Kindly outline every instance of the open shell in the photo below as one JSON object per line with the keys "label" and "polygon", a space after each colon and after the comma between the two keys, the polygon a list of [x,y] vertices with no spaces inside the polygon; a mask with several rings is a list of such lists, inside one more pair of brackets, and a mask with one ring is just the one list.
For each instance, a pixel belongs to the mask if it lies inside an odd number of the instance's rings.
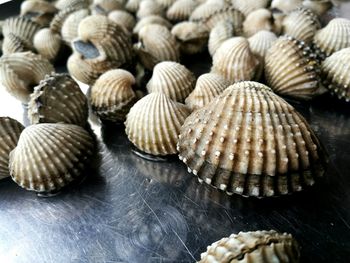
{"label": "open shell", "polygon": [[323,176],[326,166],[326,155],[317,138],[303,117],[290,105],[264,85],[256,82],[241,82],[229,87],[219,96],[207,105],[191,114],[182,126],[178,145],[179,157],[188,167],[190,172],[198,176],[200,182],[205,182],[230,194],[235,193],[246,196],[264,197],[287,194],[301,190],[306,186],[314,185],[316,178]]}
{"label": "open shell", "polygon": [[162,17],[157,15],[152,15],[141,19],[138,21],[133,30],[134,35],[138,35],[142,27],[152,24],[156,24],[164,26],[170,30],[172,28],[172,24],[169,21]]}
{"label": "open shell", "polygon": [[248,15],[245,20],[243,24],[243,28],[244,34],[246,37],[250,37],[258,32],[263,30],[272,31],[273,29],[272,14],[270,10],[266,9],[257,9]]}
{"label": "open shell", "polygon": [[268,8],[269,4],[270,4],[270,0],[258,0],[260,1],[254,0],[232,0],[232,6],[243,13],[246,17],[247,16],[254,11],[263,8]]}
{"label": "open shell", "polygon": [[41,25],[42,26],[48,26],[51,20],[55,14],[58,10],[56,8],[53,4],[46,1],[40,0],[25,0],[21,5],[20,15],[28,18]]}
{"label": "open shell", "polygon": [[125,27],[128,31],[132,32],[132,31],[135,26],[136,22],[134,17],[129,13],[125,11],[121,10],[115,10],[111,12],[110,12],[108,16],[109,19],[120,25]]}
{"label": "open shell", "polygon": [[177,0],[179,1],[175,1],[167,11],[166,14],[167,19],[174,22],[188,20],[191,14],[198,5],[198,2],[195,0]]}
{"label": "open shell", "polygon": [[111,11],[116,10],[122,10],[124,7],[124,1],[122,0],[93,0],[93,2],[91,8],[92,10],[92,14],[99,14],[106,15],[110,13]]}
{"label": "open shell", "polygon": [[48,28],[44,28],[37,32],[35,35],[33,43],[35,48],[38,52],[40,54],[44,57],[51,61],[54,61],[57,57],[62,46],[62,40],[60,35],[54,32],[50,29]]}
{"label": "open shell", "polygon": [[65,20],[61,28],[61,35],[63,40],[66,44],[70,46],[72,41],[76,38],[78,37],[78,27],[80,22],[85,18],[90,15],[90,13],[89,9],[81,9],[70,14]]}
{"label": "open shell", "polygon": [[139,8],[136,14],[137,18],[140,19],[146,17],[150,15],[157,15],[162,16],[164,15],[164,11],[163,7],[153,0],[144,0],[140,2]]}
{"label": "open shell", "polygon": [[210,55],[213,56],[222,43],[231,38],[235,35],[234,28],[234,26],[231,21],[224,21],[219,23],[210,31],[210,32],[208,44],[208,47]]}

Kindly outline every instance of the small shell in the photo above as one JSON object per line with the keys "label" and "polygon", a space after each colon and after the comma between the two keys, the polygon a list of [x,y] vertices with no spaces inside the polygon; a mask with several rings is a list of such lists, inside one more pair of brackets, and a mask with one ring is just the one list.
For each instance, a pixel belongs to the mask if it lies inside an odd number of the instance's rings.
{"label": "small shell", "polygon": [[118,24],[125,27],[128,31],[132,32],[132,31],[135,26],[136,22],[134,17],[129,13],[125,11],[121,10],[116,10],[109,13],[108,18]]}
{"label": "small shell", "polygon": [[316,94],[316,92],[319,87],[319,82],[317,61],[315,60],[310,48],[301,42],[291,37],[279,37],[268,51],[265,57],[265,74],[268,85],[277,93],[283,95],[296,98],[297,99],[308,100],[313,98]]}
{"label": "small shell", "polygon": [[124,1],[122,0],[93,0],[93,3],[91,7],[92,11],[92,14],[99,14],[106,15],[110,13],[111,11],[115,10],[119,10],[123,9],[124,3]]}
{"label": "small shell", "polygon": [[320,17],[321,17],[329,10],[333,7],[333,4],[331,0],[304,0],[302,4],[307,8],[311,9],[312,11]]}
{"label": "small shell", "polygon": [[91,0],[59,0],[55,1],[55,6],[56,8],[61,10],[68,9],[73,7],[79,9],[83,8],[87,8],[90,4]]}
{"label": "small shell", "polygon": [[85,96],[76,82],[67,74],[54,74],[48,75],[41,81],[39,85],[35,87],[29,103],[28,114],[31,124],[46,123],[60,123],[74,124],[85,127],[88,119],[88,104]]}
{"label": "small shell", "polygon": [[194,10],[198,5],[198,2],[195,0],[177,0],[179,1],[175,1],[167,11],[166,16],[170,21],[177,22],[181,21],[188,20],[190,16]]}
{"label": "small shell", "polygon": [[280,262],[286,262],[295,263],[299,262],[300,255],[300,251],[298,243],[293,238],[290,234],[285,233],[281,234],[273,230],[268,231],[242,232],[236,234],[232,234],[229,238],[224,238],[214,243],[207,248],[207,252],[201,254],[201,259],[198,263],[207,263],[218,262],[222,263],[243,262],[252,263],[257,262],[261,263]]}
{"label": "small shell", "polygon": [[6,178],[6,177],[10,176],[9,171],[9,155],[12,150],[16,147],[20,135],[24,128],[22,124],[15,120],[8,117],[0,117],[0,179]]}
{"label": "small shell", "polygon": [[235,193],[246,196],[265,197],[269,196],[282,195],[302,190],[306,186],[313,185],[316,178],[323,176],[327,162],[325,153],[316,136],[302,116],[290,105],[264,85],[256,82],[244,81],[229,87],[219,96],[210,103],[190,115],[182,126],[178,145],[179,157],[199,179],[230,194]]}
{"label": "small shell", "polygon": [[150,80],[147,85],[147,90],[151,93],[157,92],[162,93],[166,95],[173,100],[180,102],[184,102],[185,98],[192,92],[195,86],[195,76],[184,66],[180,64],[175,62],[166,61],[158,64],[154,67],[152,78]]}
{"label": "small shell", "polygon": [[15,53],[7,55],[3,55],[0,59],[0,81],[7,91],[15,97],[20,100],[24,103],[28,102],[34,86],[35,86],[48,74],[54,71],[53,67],[48,60],[39,55],[37,55],[31,52],[23,52],[19,53]]}
{"label": "small shell", "polygon": [[19,139],[17,147],[10,153],[10,173],[12,178],[17,184],[26,189],[38,192],[48,192],[57,191],[79,177],[87,164],[94,151],[94,141],[88,132],[79,126],[67,124],[38,124],[27,127],[22,133]]}
{"label": "small shell", "polygon": [[272,31],[273,27],[273,23],[272,14],[270,10],[266,9],[258,9],[249,14],[246,18],[243,24],[243,28],[244,34],[246,37],[250,37],[258,32],[263,30]]}
{"label": "small shell", "polygon": [[254,11],[263,8],[268,8],[269,6],[270,0],[258,0],[260,1],[254,0],[232,0],[232,6],[236,9],[243,13],[246,17],[247,16]]}
{"label": "small shell", "polygon": [[116,122],[125,120],[126,116],[129,111],[131,107],[136,101],[136,95],[132,88],[135,83],[135,79],[133,75],[127,71],[119,69],[111,70],[105,73],[99,77],[93,86],[91,90],[90,100],[93,111],[102,119]]}
{"label": "small shell", "polygon": [[229,21],[224,21],[219,23],[218,23],[210,32],[208,44],[208,47],[210,55],[213,56],[218,48],[220,47],[222,43],[231,38],[235,35],[234,30],[234,25]]}
{"label": "small shell", "polygon": [[35,35],[33,43],[35,48],[38,52],[40,54],[44,57],[51,61],[55,60],[62,46],[62,40],[60,35],[54,32],[50,29],[48,28],[44,28],[37,32]]}
{"label": "small shell", "polygon": [[224,0],[208,0],[210,1],[206,1],[198,6],[192,13],[189,20],[199,22],[204,21],[211,17],[214,13],[220,12],[224,9],[228,8],[231,5]]}
{"label": "small shell", "polygon": [[231,7],[229,7],[221,10],[215,13],[207,19],[203,21],[206,26],[211,29],[213,28],[219,23],[223,21],[230,21],[234,26],[235,34],[239,36],[240,35],[242,35],[243,28],[242,30],[244,19],[244,15],[239,11]]}
{"label": "small shell", "polygon": [[50,24],[50,28],[53,32],[60,33],[62,29],[62,27],[66,19],[73,13],[81,9],[81,8],[74,7],[71,7],[61,10],[55,15]]}
{"label": "small shell", "polygon": [[166,9],[167,9],[175,2],[179,0],[177,0],[155,0],[159,5]]}
{"label": "small shell", "polygon": [[2,48],[3,54],[10,54],[18,52],[33,51],[34,51],[33,43],[30,42],[22,39],[19,37],[11,33],[10,33],[4,38]]}
{"label": "small shell", "polygon": [[140,4],[136,15],[138,19],[139,19],[152,15],[157,15],[162,16],[164,15],[164,11],[163,7],[153,0],[142,0]]}
{"label": "small shell", "polygon": [[139,8],[139,6],[142,0],[128,0],[125,6],[126,10],[132,13],[136,13]]}
{"label": "small shell", "polygon": [[66,44],[70,46],[72,41],[76,38],[78,37],[78,27],[80,22],[85,18],[90,15],[90,13],[89,9],[81,9],[70,14],[65,20],[61,28],[61,35]]}
{"label": "small shell", "polygon": [[26,0],[21,4],[21,8],[20,15],[26,17],[39,24],[42,26],[48,26],[55,13],[58,11],[53,4],[42,0]]}
{"label": "small shell", "polygon": [[178,140],[178,136],[181,126],[189,114],[189,111],[185,105],[173,101],[165,95],[160,93],[151,93],[140,100],[132,107],[128,115],[125,123],[126,129],[126,133],[130,141],[139,149],[149,154],[158,155],[168,155],[177,153],[176,144]]}
{"label": "small shell", "polygon": [[287,14],[294,10],[302,5],[303,0],[272,0],[271,7],[273,9],[275,9],[283,13],[283,14]]}
{"label": "small shell", "polygon": [[219,75],[211,73],[207,73],[200,76],[197,80],[195,88],[191,93],[185,100],[186,105],[193,111],[203,107],[213,100],[217,96],[221,94],[223,90],[229,86],[229,82],[226,79]]}
{"label": "small shell", "polygon": [[147,25],[156,24],[164,26],[170,30],[172,28],[172,24],[164,18],[160,16],[156,15],[150,15],[152,16],[148,16],[139,20],[133,30],[134,35],[138,35],[141,28]]}
{"label": "small shell", "polygon": [[224,42],[218,49],[215,53],[213,57],[213,64],[211,72],[224,76],[232,85],[235,82],[245,80],[250,80],[254,79],[259,62],[252,53],[249,46],[249,42],[245,38],[241,37],[234,37]]}

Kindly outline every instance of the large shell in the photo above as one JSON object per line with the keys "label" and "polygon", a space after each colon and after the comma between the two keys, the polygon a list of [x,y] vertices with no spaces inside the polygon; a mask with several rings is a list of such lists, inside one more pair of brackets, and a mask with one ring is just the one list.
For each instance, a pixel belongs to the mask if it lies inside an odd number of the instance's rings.
{"label": "large shell", "polygon": [[248,15],[245,20],[243,24],[243,30],[246,37],[249,37],[262,30],[272,31],[273,27],[272,14],[270,10],[266,9],[257,9]]}
{"label": "large shell", "polygon": [[269,6],[270,0],[258,0],[260,1],[254,0],[232,0],[232,6],[243,13],[246,17],[247,16],[252,12],[259,9],[263,8],[267,8]]}
{"label": "large shell", "polygon": [[109,19],[120,25],[125,27],[128,31],[132,32],[132,31],[135,26],[136,22],[134,16],[129,13],[125,11],[121,10],[115,10],[111,12],[110,12],[108,16]]}
{"label": "large shell", "polygon": [[318,67],[317,62],[314,58],[309,47],[304,44],[304,43],[290,37],[279,37],[268,51],[265,57],[265,74],[268,85],[277,93],[283,95],[299,99],[308,100],[314,97],[319,86]]}
{"label": "large shell", "polygon": [[22,133],[19,139],[17,147],[10,153],[10,173],[13,180],[22,187],[28,190],[32,190],[38,192],[50,192],[59,190],[80,176],[83,170],[88,163],[94,151],[94,141],[89,133],[79,126],[67,124],[38,124],[27,127]]}
{"label": "large shell", "polygon": [[48,60],[39,55],[37,55],[31,52],[23,52],[19,53],[15,53],[7,55],[3,55],[0,59],[0,81],[7,91],[15,97],[20,100],[24,103],[28,102],[34,86],[35,86],[48,74],[54,71],[53,67]]}
{"label": "large shell", "polygon": [[177,0],[179,1],[175,1],[167,11],[166,16],[170,21],[175,21],[173,22],[188,20],[191,14],[198,5],[198,2],[195,0]]}
{"label": "large shell", "polygon": [[307,8],[311,9],[314,12],[320,17],[321,17],[329,10],[333,7],[333,4],[331,0],[304,0],[302,4]]}
{"label": "large shell", "polygon": [[184,102],[185,98],[191,93],[195,86],[195,76],[184,66],[180,64],[175,62],[166,61],[158,64],[154,67],[153,73],[152,77],[147,85],[147,88],[150,93],[154,92],[158,92],[162,93],[166,95],[170,98],[175,101]]}
{"label": "large shell", "polygon": [[224,21],[219,23],[210,31],[210,32],[208,44],[208,47],[210,55],[213,56],[218,48],[220,47],[222,43],[231,38],[235,35],[234,28],[234,26],[231,21]]}
{"label": "large shell", "polygon": [[229,82],[223,77],[219,75],[211,73],[207,73],[200,76],[197,80],[195,88],[191,93],[185,100],[186,105],[193,111],[201,108],[206,105],[216,97],[222,93],[224,89],[225,89],[229,86]]}
{"label": "large shell", "polygon": [[89,9],[81,9],[70,14],[65,20],[61,28],[61,35],[66,44],[70,46],[72,41],[76,38],[78,37],[78,27],[80,22],[85,18],[90,15],[90,13]]}
{"label": "large shell", "polygon": [[80,126],[85,127],[88,119],[88,104],[85,96],[76,82],[67,74],[52,74],[46,76],[40,83],[39,85],[35,87],[29,103],[28,114],[31,124],[46,123],[57,123],[61,122],[63,123],[80,125]]}
{"label": "large shell", "polygon": [[272,0],[271,7],[273,9],[275,9],[285,14],[287,14],[294,10],[302,5],[303,0]]}
{"label": "large shell", "polygon": [[132,88],[135,84],[135,80],[134,76],[130,73],[124,70],[118,69],[114,70],[111,70],[105,73],[98,78],[91,90],[90,100],[92,108],[101,119],[112,121],[124,121],[127,114],[132,106],[136,100],[136,95]]}
{"label": "large shell", "polygon": [[139,8],[139,6],[142,0],[127,0],[127,2],[125,6],[125,7],[129,12],[136,13]]}
{"label": "large shell", "polygon": [[140,2],[139,8],[136,15],[138,19],[140,19],[146,17],[150,15],[157,15],[162,16],[164,15],[164,11],[163,7],[153,0],[144,0]]}
{"label": "large shell", "polygon": [[254,79],[259,62],[252,53],[249,46],[249,42],[245,38],[241,37],[234,37],[224,42],[218,49],[215,53],[213,59],[213,65],[211,71],[212,73],[216,73],[226,78],[231,84],[238,81],[246,80],[250,80]]}
{"label": "large shell", "polygon": [[325,154],[317,138],[303,117],[290,105],[264,85],[256,82],[240,82],[226,89],[222,94],[209,104],[191,114],[182,127],[178,146],[179,156],[182,161],[187,164],[189,171],[198,176],[199,180],[225,191],[229,194],[236,193],[241,195],[262,197],[286,194],[301,190],[306,186],[313,185],[317,177],[323,176],[326,164]]}
{"label": "large shell", "polygon": [[43,26],[48,26],[50,22],[57,10],[53,4],[46,1],[40,0],[25,0],[21,5],[20,15],[28,18],[34,21]]}
{"label": "large shell", "polygon": [[176,146],[178,139],[178,135],[182,125],[189,114],[189,111],[185,105],[173,101],[165,95],[161,93],[151,93],[140,100],[132,107],[128,115],[125,123],[126,129],[126,133],[130,141],[139,149],[149,154],[158,155],[168,155],[177,153]]}
{"label": "large shell", "polygon": [[201,254],[201,259],[198,263],[210,263],[214,262],[227,263],[239,262],[252,263],[273,263],[271,262],[280,263],[284,262],[295,263],[299,262],[300,252],[298,243],[293,238],[290,234],[285,233],[281,234],[273,230],[268,231],[242,232],[236,234],[232,234],[230,237],[224,238],[214,243],[208,247],[206,252]]}
{"label": "large shell", "polygon": [[106,15],[110,13],[111,11],[116,10],[120,10],[124,8],[124,1],[122,0],[93,0],[93,3],[91,7],[93,15],[94,14],[99,14]]}
{"label": "large shell", "polygon": [[35,34],[34,41],[33,41],[35,49],[39,52],[38,53],[49,60],[54,61],[59,53],[60,50],[62,46],[62,40],[60,35],[54,32],[49,28],[44,28],[39,31]]}
{"label": "large shell", "polygon": [[169,21],[162,17],[157,15],[150,15],[152,16],[148,16],[139,20],[133,30],[134,35],[138,35],[141,28],[147,25],[154,24],[156,24],[164,26],[170,30],[172,28],[172,24]]}
{"label": "large shell", "polygon": [[24,128],[22,124],[15,120],[8,117],[0,117],[0,179],[10,176],[9,171],[9,155],[12,150],[16,147],[20,135]]}

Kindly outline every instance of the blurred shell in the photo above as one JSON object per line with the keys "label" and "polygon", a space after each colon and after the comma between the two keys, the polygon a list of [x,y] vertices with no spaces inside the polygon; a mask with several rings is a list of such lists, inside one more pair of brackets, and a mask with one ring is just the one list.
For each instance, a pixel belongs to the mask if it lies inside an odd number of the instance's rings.
{"label": "blurred shell", "polygon": [[120,10],[124,8],[124,1],[122,0],[93,0],[93,3],[91,7],[92,10],[92,14],[99,14],[106,15],[110,13],[111,11],[116,10]]}
{"label": "blurred shell", "polygon": [[164,8],[166,8],[166,9],[170,7],[174,2],[179,1],[177,0],[155,0],[158,4]]}
{"label": "blurred shell", "polygon": [[3,54],[10,54],[18,52],[33,51],[34,51],[34,48],[32,43],[28,41],[22,39],[14,34],[10,33],[8,34],[7,34],[3,41],[3,42],[2,48]]}
{"label": "blurred shell", "polygon": [[188,20],[191,14],[198,5],[198,2],[195,0],[177,0],[179,1],[175,1],[167,11],[166,16],[170,21],[176,21],[174,22]]}
{"label": "blurred shell", "polygon": [[272,20],[273,22],[271,10],[265,9],[258,9],[249,14],[246,18],[243,24],[243,30],[246,37],[249,37],[262,30],[272,31],[273,27]]}
{"label": "blurred shell", "polygon": [[55,3],[55,7],[61,10],[62,10],[74,7],[75,8],[80,9],[89,7],[91,0],[57,0]]}
{"label": "blurred shell", "polygon": [[50,192],[59,190],[80,176],[93,153],[94,149],[94,142],[89,133],[79,126],[67,124],[38,124],[27,127],[22,133],[17,146],[10,154],[10,173],[12,178],[17,184],[26,189],[38,192]]}
{"label": "blurred shell", "polygon": [[267,84],[278,94],[296,98],[297,99],[308,100],[314,97],[319,86],[318,69],[317,62],[314,57],[310,48],[301,42],[290,37],[286,37],[284,36],[275,41],[271,48],[268,51],[265,57],[265,73]]}
{"label": "blurred shell", "polygon": [[129,13],[125,11],[121,10],[116,10],[109,13],[108,18],[118,24],[125,27],[128,31],[132,32],[132,31],[135,26],[136,22],[134,17]]}
{"label": "blurred shell", "polygon": [[250,80],[254,79],[257,69],[259,62],[252,53],[249,46],[249,42],[245,38],[241,37],[235,37],[225,41],[219,48],[218,48],[213,57],[213,65],[211,71],[212,73],[216,73],[224,77],[232,84],[235,82],[245,80]]}
{"label": "blurred shell", "polygon": [[160,16],[156,15],[150,15],[152,16],[148,16],[139,20],[133,30],[133,33],[137,35],[138,35],[141,28],[147,25],[154,24],[156,24],[164,26],[170,30],[172,28],[172,24],[164,18]]}
{"label": "blurred shell", "polygon": [[160,93],[151,93],[140,100],[132,107],[128,115],[125,123],[126,129],[126,133],[130,141],[139,149],[149,154],[159,155],[177,154],[176,145],[180,128],[189,114],[189,111],[185,105],[173,101],[165,95]]}
{"label": "blurred shell", "polygon": [[218,12],[220,12],[224,9],[229,8],[230,4],[224,0],[208,0],[198,6],[192,13],[189,20],[198,22],[207,20],[209,18],[214,14]]}
{"label": "blurred shell", "polygon": [[128,0],[125,6],[126,10],[132,13],[136,13],[139,8],[139,6],[142,0]]}
{"label": "blurred shell", "polygon": [[242,35],[243,28],[242,30],[244,19],[244,15],[239,11],[231,7],[230,8],[226,8],[221,10],[214,14],[204,21],[205,25],[211,29],[213,28],[219,23],[223,21],[231,21],[231,23],[233,23],[236,36],[237,35]]}
{"label": "blurred shell", "polygon": [[302,7],[295,10],[285,17],[282,24],[282,33],[293,37],[301,41],[312,42],[317,30],[321,28],[321,26],[317,16],[310,10]]}
{"label": "blurred shell", "polygon": [[69,16],[73,13],[81,9],[82,8],[74,7],[75,6],[71,7],[61,10],[55,15],[50,24],[50,28],[53,32],[60,33],[62,29],[64,23]]}
{"label": "blurred shell", "polygon": [[127,71],[119,69],[111,70],[105,73],[99,77],[93,86],[91,90],[90,100],[93,111],[102,119],[112,121],[124,121],[129,110],[136,100],[136,95],[132,88],[135,83],[135,79],[133,75]]}
{"label": "blurred shell", "polygon": [[282,12],[282,13],[287,14],[294,10],[302,5],[303,0],[272,0],[271,7],[272,9],[276,9]]}
{"label": "blurred shell", "polygon": [[7,117],[0,117],[0,179],[6,178],[6,177],[10,176],[9,171],[9,155],[12,150],[16,147],[19,137],[24,128],[22,124],[15,120],[11,118]]}
{"label": "blurred shell", "polygon": [[48,74],[54,71],[53,67],[48,60],[39,55],[37,55],[31,52],[22,52],[20,53],[15,53],[7,55],[3,55],[0,59],[0,81],[7,91],[12,95],[24,103],[28,102],[34,86],[35,86]]}
{"label": "blurred shell", "polygon": [[139,8],[136,15],[138,19],[140,19],[146,17],[150,15],[157,15],[162,16],[164,15],[164,11],[163,7],[153,0],[144,0],[140,2]]}
{"label": "blurred shell", "polygon": [[282,27],[283,21],[286,15],[280,12],[273,9],[272,9],[273,25],[273,31],[278,35],[280,35],[282,32]]}
{"label": "blurred shell", "polygon": [[210,32],[208,44],[208,47],[210,55],[213,56],[218,48],[220,47],[222,43],[231,38],[234,36],[234,25],[229,21],[225,21],[218,23]]}
{"label": "blurred shell", "polygon": [[195,86],[195,76],[184,66],[180,64],[175,62],[166,61],[158,64],[154,68],[152,77],[147,85],[147,90],[151,93],[157,92],[162,93],[168,96],[172,100],[180,102],[184,102],[185,98],[192,92]]}
{"label": "blurred shell", "polygon": [[211,73],[207,73],[200,76],[197,80],[195,88],[191,93],[185,100],[186,105],[193,111],[201,108],[206,105],[222,92],[225,89],[229,86],[229,82],[226,79],[219,75]]}
{"label": "blurred shell", "polygon": [[42,26],[48,26],[50,22],[57,10],[53,4],[42,0],[25,0],[21,5],[20,15],[28,18],[36,22]]}
{"label": "blurred shell", "polygon": [[232,234],[229,238],[224,238],[214,243],[208,247],[206,252],[201,254],[201,259],[198,263],[207,263],[218,262],[222,263],[239,262],[243,262],[252,263],[257,262],[261,263],[278,262],[286,262],[295,263],[299,262],[300,255],[300,251],[298,243],[293,238],[290,234],[285,233],[281,234],[273,230],[268,231],[242,232],[236,234]]}
{"label": "blurred shell", "polygon": [[324,80],[325,78],[324,85],[327,88],[340,99],[342,99],[348,102],[350,101],[350,63],[349,65],[350,57],[350,48],[346,48],[332,54],[332,55],[325,59],[321,66],[322,73]]}
{"label": "blurred shell", "polygon": [[66,44],[70,46],[72,41],[76,38],[78,37],[78,27],[80,22],[86,17],[90,15],[90,13],[89,9],[81,9],[70,14],[65,20],[61,28],[61,35]]}
{"label": "blurred shell", "polygon": [[324,15],[325,13],[333,7],[333,5],[332,1],[328,0],[304,0],[302,4],[303,4],[303,6],[310,9],[320,17]]}
{"label": "blurred shell", "polygon": [[61,48],[62,44],[62,40],[60,35],[54,32],[53,32],[48,28],[44,28],[39,31],[35,34],[34,41],[33,41],[35,49],[39,52],[38,53],[49,60],[54,61],[56,58]]}
{"label": "blurred shell", "polygon": [[88,117],[88,105],[86,97],[82,92],[78,84],[67,74],[55,74],[55,73],[46,76],[40,83],[39,85],[35,87],[29,103],[28,116],[31,124],[46,123],[60,123],[75,124],[84,127],[86,126]]}
{"label": "blurred shell", "polygon": [[247,16],[254,11],[263,8],[268,8],[269,6],[270,0],[232,0],[232,6],[236,9],[243,13],[246,17]]}
{"label": "blurred shell", "polygon": [[186,120],[182,127],[178,145],[179,157],[188,167],[190,172],[198,176],[200,182],[205,182],[230,194],[235,193],[247,196],[265,197],[269,196],[282,195],[302,190],[306,186],[313,185],[317,177],[323,176],[326,164],[326,156],[316,136],[302,116],[290,105],[264,85],[256,82],[244,81],[227,88],[222,94],[207,105],[191,114]]}

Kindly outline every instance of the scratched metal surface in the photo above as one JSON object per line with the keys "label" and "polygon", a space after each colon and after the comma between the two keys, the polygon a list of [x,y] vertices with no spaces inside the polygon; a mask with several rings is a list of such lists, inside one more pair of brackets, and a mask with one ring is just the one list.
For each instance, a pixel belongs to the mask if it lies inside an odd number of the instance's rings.
{"label": "scratched metal surface", "polygon": [[[38,197],[33,193],[23,190],[9,179],[0,181],[0,262],[14,262],[18,263],[45,262],[193,262],[198,259],[208,244],[232,233],[243,231],[266,229],[290,232],[297,238],[302,248],[302,262],[346,262],[350,257],[350,107],[326,96],[306,105],[294,104],[306,118],[317,133],[328,150],[331,162],[326,178],[307,191],[287,197],[264,200],[247,199],[236,196],[230,197],[198,183],[195,178],[188,174],[184,165],[175,159],[168,162],[153,162],[140,158],[133,153],[121,126],[101,125],[92,121],[92,126],[99,140],[99,152],[84,181],[69,188],[57,196],[49,198]],[[25,123],[25,111],[20,104],[4,93],[0,93],[0,115],[10,115]],[[185,63],[198,74],[208,71],[209,60],[204,61],[199,57],[195,57]],[[11,4],[0,8],[2,17],[12,14]]]}

